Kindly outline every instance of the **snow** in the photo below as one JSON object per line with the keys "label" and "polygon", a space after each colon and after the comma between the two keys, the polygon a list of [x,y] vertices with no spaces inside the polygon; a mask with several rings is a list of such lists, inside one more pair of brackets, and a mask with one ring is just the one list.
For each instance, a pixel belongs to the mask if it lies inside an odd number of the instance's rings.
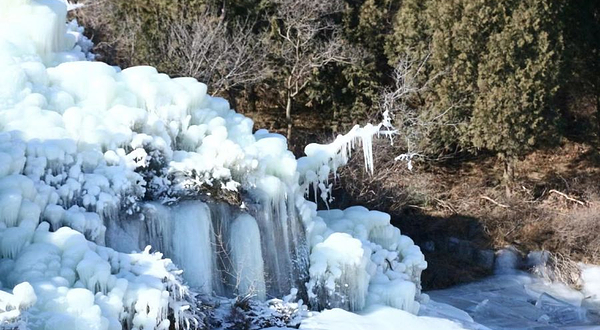
{"label": "snow", "polygon": [[456,330],[463,329],[461,326],[451,321],[432,317],[423,317],[390,307],[373,305],[359,314],[355,314],[338,308],[325,311],[302,322],[300,329],[311,330],[369,330],[373,329],[384,330],[409,329],[414,330]]}
{"label": "snow", "polygon": [[12,294],[4,291],[0,291],[0,325],[13,325],[14,328],[23,328],[24,324],[19,319],[21,312],[26,310],[37,302],[37,297],[32,286],[27,282],[22,282],[14,287]]}

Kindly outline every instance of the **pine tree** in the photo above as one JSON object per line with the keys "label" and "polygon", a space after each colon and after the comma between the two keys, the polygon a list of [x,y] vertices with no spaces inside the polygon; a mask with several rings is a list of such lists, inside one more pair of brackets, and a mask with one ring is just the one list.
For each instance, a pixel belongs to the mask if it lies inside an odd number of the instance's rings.
{"label": "pine tree", "polygon": [[559,114],[553,103],[553,98],[559,86],[558,76],[560,69],[562,42],[559,25],[557,21],[558,7],[553,0],[529,0],[520,2],[514,10],[505,12],[505,24],[502,30],[490,36],[479,66],[478,90],[470,124],[470,139],[475,147],[494,151],[501,155],[507,165],[506,178],[512,180],[512,159],[531,150],[556,132],[555,122]]}
{"label": "pine tree", "polygon": [[387,43],[387,51],[391,64],[403,57],[428,59],[418,79],[429,86],[417,105],[422,123],[436,124],[436,129],[428,131],[423,148],[430,153],[448,152],[457,148],[470,151],[485,150],[513,157],[528,151],[540,144],[542,133],[555,133],[554,126],[543,126],[551,124],[556,117],[556,111],[550,106],[558,85],[558,74],[562,49],[560,24],[555,23],[560,8],[550,0],[534,1],[452,0],[448,1],[434,0],[406,0],[398,13],[394,30]]}
{"label": "pine tree", "polygon": [[[587,125],[595,123],[597,136],[600,135],[600,1],[594,0],[573,0],[565,3],[561,15],[561,21],[565,28],[564,40],[565,44],[565,62],[563,66],[563,78],[565,83],[561,92],[568,93],[572,97],[580,100],[591,99],[592,105],[596,107],[595,119],[589,118],[586,113],[576,114],[585,118],[589,121]],[[570,123],[578,126],[573,127],[580,135],[582,126],[575,123]],[[581,109],[573,109],[574,113]]]}

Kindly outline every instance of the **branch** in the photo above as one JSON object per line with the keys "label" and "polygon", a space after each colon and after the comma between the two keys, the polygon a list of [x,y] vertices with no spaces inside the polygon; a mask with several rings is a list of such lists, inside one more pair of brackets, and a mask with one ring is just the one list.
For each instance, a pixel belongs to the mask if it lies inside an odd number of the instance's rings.
{"label": "branch", "polygon": [[556,190],[553,189],[548,192],[550,193],[554,193],[559,195],[565,198],[566,199],[579,204],[581,205],[585,205],[586,203],[582,201],[576,199],[568,196],[568,195],[565,194]]}
{"label": "branch", "polygon": [[507,205],[496,202],[496,201],[489,197],[484,195],[481,195],[480,198],[483,199],[487,200],[500,207],[505,208],[509,208],[509,206]]}

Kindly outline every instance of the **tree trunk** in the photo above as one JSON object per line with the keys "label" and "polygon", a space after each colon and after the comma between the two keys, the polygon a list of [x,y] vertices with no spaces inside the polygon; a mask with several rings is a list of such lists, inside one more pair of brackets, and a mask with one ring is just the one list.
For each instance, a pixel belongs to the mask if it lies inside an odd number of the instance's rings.
{"label": "tree trunk", "polygon": [[257,99],[256,92],[254,86],[250,86],[247,90],[248,90],[248,107],[250,112],[255,112],[257,111],[256,107]]}
{"label": "tree trunk", "polygon": [[600,92],[596,93],[596,110],[597,132],[600,133]]}
{"label": "tree trunk", "polygon": [[237,108],[236,95],[235,91],[232,89],[228,89],[227,91],[230,107],[232,109],[236,110],[237,112],[241,112],[240,109],[235,109]]}
{"label": "tree trunk", "polygon": [[287,137],[288,143],[289,145],[292,135],[292,131],[293,123],[291,115],[293,98],[292,98],[290,93],[288,92],[287,96],[286,111],[287,132]]}
{"label": "tree trunk", "polygon": [[339,110],[337,110],[337,107],[334,107],[333,112],[333,119],[332,123],[330,127],[332,129],[333,133],[337,134],[340,128],[339,126],[340,120],[341,115]]}
{"label": "tree trunk", "polygon": [[514,182],[515,162],[515,158],[511,156],[503,155],[501,157],[503,160],[504,166],[503,181],[504,187],[505,185],[506,196],[509,197],[512,195],[512,187]]}

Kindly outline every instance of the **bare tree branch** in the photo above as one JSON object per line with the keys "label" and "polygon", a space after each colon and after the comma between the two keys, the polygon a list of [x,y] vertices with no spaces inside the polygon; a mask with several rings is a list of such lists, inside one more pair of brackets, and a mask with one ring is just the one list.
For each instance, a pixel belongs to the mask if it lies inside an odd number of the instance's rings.
{"label": "bare tree branch", "polygon": [[421,59],[412,58],[405,54],[395,65],[392,77],[394,82],[393,86],[384,89],[380,95],[379,104],[384,119],[382,125],[395,134],[389,134],[390,138],[395,135],[400,136],[404,153],[396,159],[405,159],[409,154],[411,158],[422,154],[421,146],[423,141],[431,131],[442,125],[455,125],[448,122],[445,116],[457,105],[453,104],[442,112],[430,119],[426,114],[432,112],[422,108],[422,103],[421,95],[427,91],[431,83],[445,72],[440,73],[423,81],[419,79],[431,55],[429,52]]}
{"label": "bare tree branch", "polygon": [[267,54],[264,50],[264,35],[256,34],[252,31],[255,22],[248,20],[229,22],[224,21],[223,16],[215,17],[208,9],[190,25],[184,22],[176,21],[171,24],[170,38],[164,45],[164,52],[177,61],[181,76],[192,76],[206,83],[213,95],[222,93],[238,86],[253,84],[263,80],[270,75],[267,65]]}
{"label": "bare tree branch", "polygon": [[293,122],[291,117],[293,104],[298,95],[310,84],[316,72],[330,63],[337,63],[352,64],[350,48],[345,42],[341,35],[340,26],[334,21],[333,16],[340,13],[344,10],[344,3],[339,0],[306,0],[302,1],[292,0],[273,0],[276,8],[273,18],[277,24],[276,34],[280,38],[275,44],[277,58],[283,64],[281,68],[283,75],[287,76],[285,81],[286,103],[286,119],[288,123],[288,140],[291,136]]}

